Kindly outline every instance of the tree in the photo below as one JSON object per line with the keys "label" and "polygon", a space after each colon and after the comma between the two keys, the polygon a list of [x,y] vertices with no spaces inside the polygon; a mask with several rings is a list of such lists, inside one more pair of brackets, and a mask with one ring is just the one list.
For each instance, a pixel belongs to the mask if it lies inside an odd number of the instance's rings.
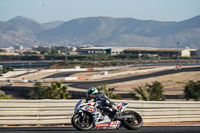
{"label": "tree", "polygon": [[163,94],[164,91],[163,90],[164,87],[160,82],[156,81],[154,82],[152,82],[154,83],[149,85],[149,86],[152,90],[151,96],[151,100],[156,100],[161,101],[165,100],[165,98]]}
{"label": "tree", "polygon": [[134,94],[133,97],[134,98],[141,100],[148,101],[161,101],[165,100],[165,98],[163,94],[163,87],[161,83],[157,81],[156,81],[151,84],[146,84],[142,86],[140,86],[137,88],[132,88],[136,91],[132,94]]}
{"label": "tree", "polygon": [[13,67],[3,66],[4,67],[0,68],[0,74],[3,73],[3,74],[9,72],[9,71],[13,71]]}
{"label": "tree", "polygon": [[51,83],[51,86],[41,86],[43,85],[39,82],[35,83],[34,87],[28,94],[28,98],[33,99],[63,99],[70,98],[71,96],[68,91],[66,86],[62,86],[62,83],[60,82],[55,82]]}
{"label": "tree", "polygon": [[191,80],[188,82],[187,83],[184,88],[184,93],[186,100],[188,100],[192,99],[196,101],[199,101],[200,99],[200,81],[196,81],[196,82]]}
{"label": "tree", "polygon": [[150,101],[151,89],[149,89],[147,85],[143,86],[139,86],[138,88],[135,88],[134,96],[133,97],[137,99],[146,101]]}
{"label": "tree", "polygon": [[48,91],[48,87],[46,86],[42,86],[41,82],[37,82],[34,84],[34,88],[28,93],[28,98],[33,99],[45,99],[47,96]]}
{"label": "tree", "polygon": [[55,99],[65,99],[71,97],[67,89],[69,89],[65,86],[64,85],[63,87],[61,82],[53,82],[52,84],[51,82],[51,87],[48,87],[49,91],[49,97]]}
{"label": "tree", "polygon": [[120,95],[115,93],[113,93],[115,89],[116,88],[109,87],[109,89],[106,85],[103,85],[95,87],[100,91],[103,91],[101,92],[105,93],[106,96],[111,99],[119,99],[120,97]]}

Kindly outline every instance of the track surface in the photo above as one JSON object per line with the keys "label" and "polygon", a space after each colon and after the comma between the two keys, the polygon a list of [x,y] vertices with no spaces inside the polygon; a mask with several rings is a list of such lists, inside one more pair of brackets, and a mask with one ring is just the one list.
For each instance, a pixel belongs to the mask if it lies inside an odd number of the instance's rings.
{"label": "track surface", "polygon": [[119,78],[109,80],[95,81],[79,82],[64,82],[69,84],[69,86],[77,88],[87,89],[91,87],[100,85],[105,84],[109,84],[123,82],[128,81],[141,79],[153,77],[166,75],[171,74],[173,74],[183,72],[196,71],[200,71],[200,67],[193,67],[189,68],[183,68],[180,70],[178,70],[176,71],[172,69],[173,70],[167,70],[155,72],[148,74],[146,74],[134,76]]}
{"label": "track surface", "polygon": [[99,72],[97,71],[77,71],[79,72],[75,71],[77,72],[62,72],[51,75],[44,78],[42,79],[49,78],[54,78],[67,77],[77,73],[81,73],[90,72]]}
{"label": "track surface", "polygon": [[82,131],[78,131],[75,129],[71,127],[6,127],[4,128],[0,127],[0,133],[79,133],[94,133],[92,132],[98,133],[102,133],[100,132],[107,133],[131,133],[129,132],[136,133],[200,133],[200,126],[145,126],[138,130],[128,130],[123,128],[118,130],[100,130]]}

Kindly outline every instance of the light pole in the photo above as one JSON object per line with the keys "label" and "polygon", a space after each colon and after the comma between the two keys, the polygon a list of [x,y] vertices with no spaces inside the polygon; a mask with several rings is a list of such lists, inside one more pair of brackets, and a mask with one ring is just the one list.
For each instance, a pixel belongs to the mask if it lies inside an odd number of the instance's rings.
{"label": "light pole", "polygon": [[177,64],[180,69],[180,61],[179,48],[180,42],[178,42],[176,43],[177,47],[177,58],[178,64]]}
{"label": "light pole", "polygon": [[140,50],[139,48],[138,55],[138,59],[140,62]]}
{"label": "light pole", "polygon": [[68,47],[65,47],[65,61],[67,62],[68,51]]}
{"label": "light pole", "polygon": [[0,65],[0,75],[3,74],[3,67],[4,66]]}
{"label": "light pole", "polygon": [[29,71],[31,71],[31,62],[29,62]]}

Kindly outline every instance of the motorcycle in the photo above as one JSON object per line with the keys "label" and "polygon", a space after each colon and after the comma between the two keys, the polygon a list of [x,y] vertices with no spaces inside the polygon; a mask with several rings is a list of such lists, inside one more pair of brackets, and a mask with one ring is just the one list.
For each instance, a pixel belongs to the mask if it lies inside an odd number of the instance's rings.
{"label": "motorcycle", "polygon": [[82,100],[78,101],[74,109],[74,114],[72,118],[71,117],[71,122],[74,128],[75,128],[78,130],[86,131],[87,130],[91,130],[92,128],[101,129],[118,129],[123,126],[124,127],[127,129],[131,130],[135,130],[140,129],[143,123],[142,117],[137,112],[133,111],[124,111],[128,104],[129,103],[121,103],[117,104],[117,108],[118,108],[120,112],[118,116],[116,117],[114,117],[111,115],[112,109],[108,107],[101,107],[98,102],[91,102],[89,103],[85,101],[87,100],[81,99]]}

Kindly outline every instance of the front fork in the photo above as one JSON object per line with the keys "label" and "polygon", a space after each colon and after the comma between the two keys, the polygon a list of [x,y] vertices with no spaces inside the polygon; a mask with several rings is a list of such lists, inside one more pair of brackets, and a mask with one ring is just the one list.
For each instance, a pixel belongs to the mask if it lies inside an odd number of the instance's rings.
{"label": "front fork", "polygon": [[[79,121],[83,126],[87,126],[88,123],[90,123],[90,119],[91,121],[89,114],[88,116],[86,112],[82,112],[80,113],[80,117]],[[94,123],[94,122],[93,121],[93,123]]]}
{"label": "front fork", "polygon": [[81,117],[80,122],[83,124],[85,124],[86,120],[86,116],[84,112],[81,112],[80,115],[80,119]]}

